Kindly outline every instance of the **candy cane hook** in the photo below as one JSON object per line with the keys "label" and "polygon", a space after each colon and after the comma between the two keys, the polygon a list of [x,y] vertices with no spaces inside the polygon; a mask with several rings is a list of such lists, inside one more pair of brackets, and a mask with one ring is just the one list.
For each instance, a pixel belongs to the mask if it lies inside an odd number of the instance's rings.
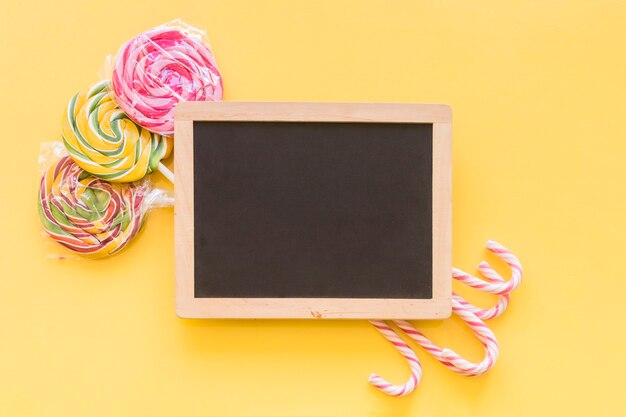
{"label": "candy cane hook", "polygon": [[[500,277],[500,281],[486,281],[463,272],[455,268],[453,270],[453,277],[459,281],[467,285],[480,291],[492,294],[500,295],[509,293],[518,287],[521,282],[523,270],[519,261],[516,256],[503,246],[493,240],[487,242],[486,248],[500,258],[510,267],[512,273],[510,281],[506,282]],[[479,271],[488,277],[499,276],[487,262],[483,261],[478,266]]]}
{"label": "candy cane hook", "polygon": [[420,381],[422,373],[421,363],[414,352],[394,330],[382,320],[371,320],[370,323],[388,340],[392,343],[400,353],[404,356],[408,363],[411,371],[411,375],[408,381],[402,385],[394,385],[388,382],[373,372],[369,379],[369,383],[381,391],[389,395],[401,397],[410,393],[416,388]]}
{"label": "candy cane hook", "polygon": [[[506,309],[510,300],[510,294],[507,293],[499,295],[497,303],[492,307],[488,309],[482,309],[470,303],[462,297],[453,291],[452,296],[455,299],[467,309],[477,315],[482,320],[488,320],[500,316]],[[503,283],[504,282],[503,278],[490,267],[480,272],[485,277],[490,281]],[[470,275],[465,272],[454,268],[453,273],[453,277],[456,279],[461,276]]]}
{"label": "candy cane hook", "polygon": [[434,357],[444,365],[453,371],[462,375],[469,376],[476,376],[481,375],[491,368],[496,362],[499,352],[499,347],[495,335],[479,317],[464,306],[456,298],[452,298],[452,311],[462,319],[483,345],[485,350],[485,357],[480,363],[473,363],[464,359],[453,350],[446,348],[440,348],[423,334],[412,326],[408,321],[402,320],[393,321],[396,325]]}

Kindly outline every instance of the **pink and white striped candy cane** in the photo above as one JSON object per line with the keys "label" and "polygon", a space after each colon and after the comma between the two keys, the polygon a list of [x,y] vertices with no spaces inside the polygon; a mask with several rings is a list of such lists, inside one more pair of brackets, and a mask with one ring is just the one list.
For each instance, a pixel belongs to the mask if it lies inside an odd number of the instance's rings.
{"label": "pink and white striped candy cane", "polygon": [[485,352],[485,357],[481,362],[475,363],[466,360],[452,350],[447,348],[440,348],[423,334],[412,326],[408,321],[402,320],[397,320],[393,322],[404,331],[404,332],[444,365],[453,371],[465,376],[475,376],[482,375],[494,365],[499,353],[499,347],[495,335],[479,317],[461,304],[456,298],[452,298],[452,311],[460,317],[468,326],[484,346]]}
{"label": "pink and white striped candy cane", "polygon": [[[512,274],[511,278],[508,282],[500,281],[502,282],[487,281],[480,279],[457,269],[454,269],[453,275],[455,279],[467,285],[480,291],[492,294],[500,295],[509,293],[518,287],[521,282],[522,276],[522,268],[518,259],[507,249],[495,241],[491,240],[487,242],[486,248],[505,262],[511,269]],[[488,263],[483,261],[479,264],[478,268],[481,273],[487,277],[491,277],[497,274]]]}
{"label": "pink and white striped candy cane", "polygon": [[392,343],[400,353],[404,356],[408,363],[411,371],[411,375],[409,379],[405,384],[399,385],[393,385],[373,372],[369,378],[369,383],[375,387],[388,395],[401,397],[410,393],[416,388],[420,381],[422,373],[421,363],[414,352],[394,330],[382,320],[371,320],[370,322],[386,339]]}
{"label": "pink and white striped candy cane", "polygon": [[486,262],[481,262],[478,266],[478,270],[488,281],[475,277],[457,268],[453,268],[453,277],[471,287],[479,290],[485,292],[499,295],[498,300],[495,306],[489,309],[482,309],[470,303],[459,295],[453,292],[453,297],[466,308],[478,316],[481,320],[488,320],[500,316],[506,309],[510,300],[510,292],[517,288],[521,282],[523,270],[519,260],[507,249],[495,241],[491,240],[487,242],[486,248],[508,264],[512,272],[511,279],[507,282]]}
{"label": "pink and white striped candy cane", "polygon": [[[395,320],[394,323],[410,337],[449,369],[464,376],[476,376],[481,375],[490,369],[496,362],[499,352],[498,342],[494,334],[483,321],[497,317],[502,314],[508,305],[510,298],[509,293],[520,285],[522,277],[522,268],[518,259],[506,248],[494,241],[487,241],[486,248],[508,264],[512,272],[511,278],[507,283],[487,262],[481,262],[478,267],[480,273],[484,276],[486,280],[473,276],[454,267],[453,272],[453,277],[471,287],[484,292],[498,295],[498,301],[494,307],[487,309],[480,308],[470,303],[459,295],[453,292],[452,301],[452,311],[460,317],[470,328],[483,345],[485,350],[485,358],[476,364],[464,359],[451,349],[439,347],[407,321],[403,320]],[[394,334],[387,338],[393,343],[393,337],[400,338],[391,328],[382,322]],[[387,393],[382,387],[372,384],[378,388]],[[402,395],[410,393],[405,391]],[[372,321],[373,324],[380,321]]]}
{"label": "pink and white striped candy cane", "polygon": [[[467,309],[477,315],[482,320],[488,320],[500,316],[505,310],[510,300],[510,294],[507,293],[499,295],[497,303],[492,307],[488,309],[482,309],[470,303],[462,297],[453,291],[452,296],[455,299]],[[488,269],[481,271],[482,275],[492,282],[498,282],[502,283],[505,281],[490,266]],[[455,279],[459,276],[464,276],[469,274],[455,268],[453,270],[453,276]]]}

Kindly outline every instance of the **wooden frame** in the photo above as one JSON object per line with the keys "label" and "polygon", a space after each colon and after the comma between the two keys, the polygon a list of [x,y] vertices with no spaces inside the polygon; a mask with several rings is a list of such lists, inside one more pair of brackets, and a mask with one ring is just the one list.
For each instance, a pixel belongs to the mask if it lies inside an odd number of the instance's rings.
{"label": "wooden frame", "polygon": [[[277,318],[396,319],[437,319],[449,317],[451,310],[451,109],[445,105],[416,104],[334,103],[228,102],[184,102],[177,105],[175,120],[175,201],[175,261],[176,283],[176,314],[183,318]],[[433,125],[433,175],[432,239],[433,299],[392,299],[280,298],[194,298],[194,208],[193,121],[271,121],[425,123]]]}

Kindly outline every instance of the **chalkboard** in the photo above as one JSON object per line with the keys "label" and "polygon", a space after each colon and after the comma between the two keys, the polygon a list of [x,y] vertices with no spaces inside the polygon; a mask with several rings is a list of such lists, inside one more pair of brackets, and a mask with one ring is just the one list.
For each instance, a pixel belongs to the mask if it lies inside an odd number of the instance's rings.
{"label": "chalkboard", "polygon": [[181,103],[176,116],[176,216],[177,312],[181,317],[372,318],[440,318],[450,314],[450,174],[450,112],[446,106],[405,104],[271,103],[222,103]]}

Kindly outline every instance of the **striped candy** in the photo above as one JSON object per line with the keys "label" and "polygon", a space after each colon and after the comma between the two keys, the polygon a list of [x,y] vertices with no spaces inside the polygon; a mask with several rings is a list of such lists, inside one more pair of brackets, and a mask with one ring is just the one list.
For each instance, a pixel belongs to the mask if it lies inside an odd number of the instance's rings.
{"label": "striped candy", "polygon": [[86,257],[97,258],[114,254],[126,246],[141,228],[145,213],[142,204],[146,189],[142,186],[134,184],[122,184],[110,183],[90,175],[79,167],[70,157],[66,156],[48,169],[43,176],[40,183],[38,208],[41,223],[49,236],[69,249]]}
{"label": "striped candy", "polygon": [[[488,371],[495,363],[499,354],[499,346],[494,334],[483,321],[497,317],[502,314],[508,305],[510,298],[509,293],[520,285],[523,271],[519,260],[506,248],[494,241],[488,241],[486,248],[508,264],[512,272],[511,280],[505,281],[487,262],[482,262],[478,267],[479,271],[487,280],[474,277],[458,269],[453,268],[453,277],[458,280],[480,291],[498,295],[498,301],[494,307],[487,309],[482,309],[473,305],[457,294],[453,292],[452,297],[452,311],[464,321],[484,346],[485,354],[483,361],[475,363],[466,360],[451,349],[439,347],[406,320],[395,320],[394,323],[407,335],[444,365],[454,372],[466,376],[478,376]],[[370,377],[370,383],[380,390],[389,395],[398,396],[407,394],[414,390],[419,382],[421,374],[421,366],[417,377],[413,368],[416,360],[411,355],[412,351],[393,329],[380,320],[370,321],[406,358],[412,370],[411,376],[405,385],[395,386],[377,376]]]}
{"label": "striped candy", "polygon": [[485,356],[483,360],[478,363],[473,363],[464,359],[458,354],[452,350],[447,348],[440,348],[423,334],[412,326],[408,321],[400,320],[395,321],[396,325],[434,357],[444,365],[454,372],[458,373],[465,376],[477,376],[481,375],[491,368],[495,363],[499,354],[499,347],[494,333],[488,328],[486,324],[473,313],[467,309],[454,297],[452,300],[452,311],[460,317],[468,326],[483,345],[485,352]]}
{"label": "striped candy", "polygon": [[113,71],[112,84],[117,103],[136,123],[154,132],[165,134],[174,134],[174,107],[180,101],[217,101],[222,99],[222,80],[214,57],[209,49],[202,41],[201,31],[182,24],[161,26],[138,35],[123,45],[117,56]]}
{"label": "striped candy", "polygon": [[173,143],[172,138],[153,133],[135,124],[114,102],[108,80],[95,85],[85,92],[78,93],[70,100],[62,121],[62,135],[64,144],[73,160],[86,171],[100,178],[113,182],[130,182],[138,180],[159,168],[161,160],[167,157],[171,152]]}
{"label": "striped candy", "polygon": [[410,367],[411,375],[409,379],[405,384],[399,385],[395,385],[391,384],[381,377],[374,373],[370,375],[369,383],[386,394],[399,397],[404,396],[412,392],[420,382],[422,371],[421,363],[415,353],[404,341],[388,324],[381,320],[370,320],[370,322],[385,338],[391,342],[394,346],[406,359]]}

